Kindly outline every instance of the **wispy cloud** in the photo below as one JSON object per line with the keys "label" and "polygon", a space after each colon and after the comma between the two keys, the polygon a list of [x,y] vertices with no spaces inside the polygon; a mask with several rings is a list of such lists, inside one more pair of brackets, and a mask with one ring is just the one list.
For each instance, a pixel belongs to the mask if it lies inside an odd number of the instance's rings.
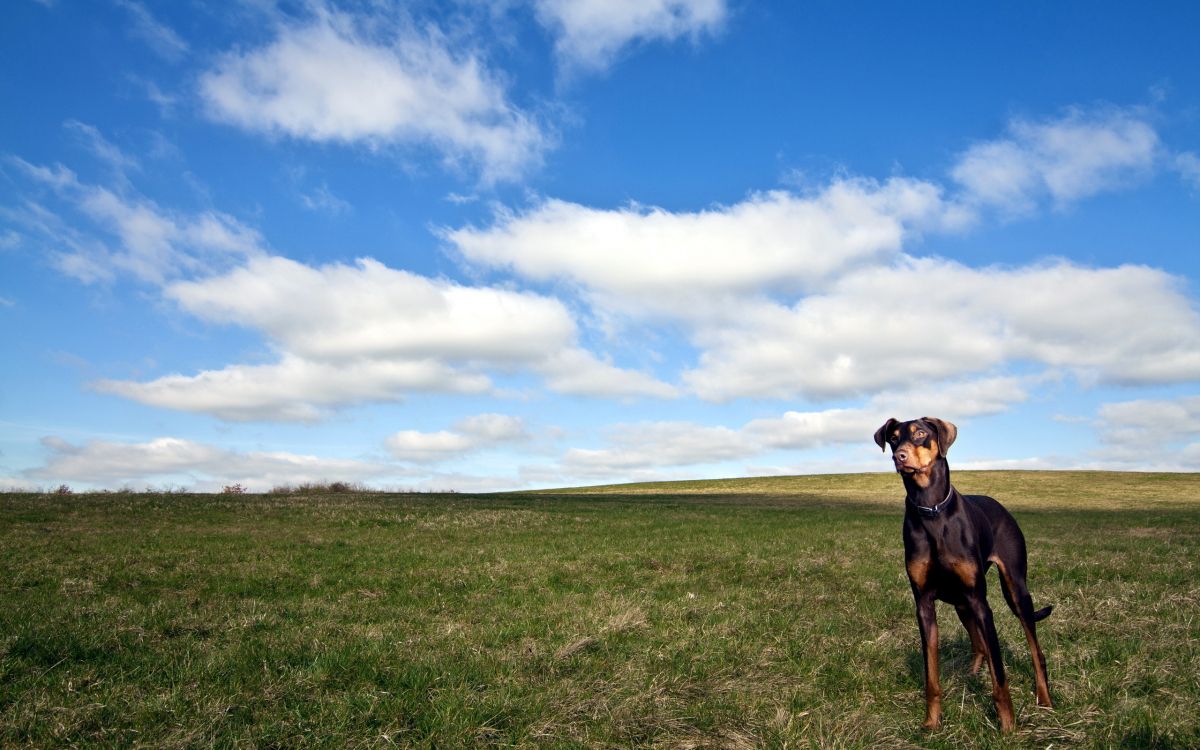
{"label": "wispy cloud", "polygon": [[346,214],[352,210],[351,204],[335,195],[326,184],[322,183],[311,190],[300,193],[300,200],[303,206],[310,210],[336,216]]}
{"label": "wispy cloud", "polygon": [[77,136],[80,140],[91,153],[114,170],[118,176],[123,177],[128,172],[140,169],[140,163],[136,158],[124,152],[115,144],[110,141],[94,126],[72,119],[65,122],[64,127]]}
{"label": "wispy cloud", "polygon": [[[59,203],[52,209],[28,199],[21,207],[5,211],[11,218],[52,246],[51,254],[58,269],[86,283],[109,281],[120,275],[129,275],[147,283],[160,284],[196,271],[224,268],[264,250],[264,242],[258,231],[221,212],[208,210],[192,213],[167,210],[128,189],[121,178],[113,188],[84,183],[73,171],[61,165],[46,167],[11,158],[26,176],[49,191]],[[119,151],[108,157],[124,163]]]}
{"label": "wispy cloud", "polygon": [[1184,152],[1176,155],[1173,160],[1173,167],[1185,181],[1189,183],[1194,190],[1200,191],[1200,156],[1191,152]]}
{"label": "wispy cloud", "polygon": [[126,10],[130,15],[132,20],[131,33],[142,40],[159,56],[171,62],[177,62],[189,53],[190,47],[179,34],[153,16],[143,3],[132,0],[116,0],[116,4]]}

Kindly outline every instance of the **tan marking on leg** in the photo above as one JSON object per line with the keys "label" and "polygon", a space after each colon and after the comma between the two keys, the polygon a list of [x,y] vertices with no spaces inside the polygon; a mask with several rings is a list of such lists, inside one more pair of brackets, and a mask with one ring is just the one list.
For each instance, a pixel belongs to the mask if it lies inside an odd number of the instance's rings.
{"label": "tan marking on leg", "polygon": [[993,692],[993,697],[997,712],[1000,725],[1000,732],[1005,733],[1013,731],[1015,724],[1015,717],[1010,694],[1007,685],[998,685],[994,683]]}
{"label": "tan marking on leg", "polygon": [[973,561],[962,559],[951,561],[950,567],[964,584],[969,588],[973,588],[976,584],[979,573],[979,566]]}
{"label": "tan marking on leg", "polygon": [[926,584],[930,562],[930,558],[919,558],[907,561],[906,566],[907,572],[910,580],[919,590],[924,589]]}

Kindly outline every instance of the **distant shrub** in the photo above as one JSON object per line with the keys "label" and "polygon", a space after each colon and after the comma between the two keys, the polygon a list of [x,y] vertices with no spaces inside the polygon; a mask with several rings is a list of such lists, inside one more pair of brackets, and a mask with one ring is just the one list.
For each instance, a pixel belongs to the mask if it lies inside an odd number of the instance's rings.
{"label": "distant shrub", "polygon": [[234,483],[236,484],[224,486],[222,490],[222,494],[226,494],[239,495],[244,494],[248,491],[239,483]]}
{"label": "distant shrub", "polygon": [[53,494],[60,495],[70,495],[74,494],[73,488],[66,484],[62,484],[54,490]]}
{"label": "distant shrub", "polygon": [[378,491],[361,484],[341,481],[332,482],[307,482],[296,485],[279,485],[272,488],[269,493],[286,495],[301,494],[354,494],[373,493]]}

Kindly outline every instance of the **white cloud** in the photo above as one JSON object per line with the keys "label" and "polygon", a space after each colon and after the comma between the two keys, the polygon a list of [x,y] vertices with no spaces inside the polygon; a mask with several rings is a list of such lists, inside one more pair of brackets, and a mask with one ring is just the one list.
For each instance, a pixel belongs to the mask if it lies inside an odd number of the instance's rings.
{"label": "white cloud", "polygon": [[602,449],[570,448],[562,458],[561,471],[569,476],[588,478],[629,476],[631,471],[670,466],[681,466],[712,463],[744,458],[756,453],[762,448],[741,431],[719,426],[707,426],[686,422],[645,422],[613,427],[608,431],[610,446]]}
{"label": "white cloud", "polygon": [[621,368],[600,359],[590,352],[580,348],[570,348],[557,351],[535,365],[535,369],[545,378],[546,385],[553,391],[564,394],[628,399],[638,397],[671,398],[681,395],[676,387],[658,380],[647,373]]}
{"label": "white cloud", "polygon": [[1026,381],[1015,377],[995,377],[978,380],[935,382],[919,388],[900,388],[879,393],[861,406],[810,411],[788,411],[778,417],[754,419],[739,427],[712,426],[686,422],[644,422],[617,426],[609,430],[607,447],[568,450],[547,476],[579,479],[660,478],[646,472],[663,468],[695,466],[741,460],[779,450],[806,450],[841,444],[871,444],[873,432],[890,415],[907,418],[925,415],[938,416],[960,423],[971,418],[1000,413],[1027,398]]}
{"label": "white cloud", "polygon": [[[118,274],[129,274],[142,281],[160,284],[187,274],[221,269],[264,251],[264,242],[258,231],[221,212],[211,210],[194,213],[166,211],[150,200],[120,191],[81,182],[73,171],[61,165],[50,167],[31,164],[16,157],[12,160],[33,180],[50,189],[73,210],[81,213],[99,232],[79,229],[81,222],[64,220],[58,213],[30,201],[12,216],[53,245],[52,256],[58,269],[86,283],[112,280]],[[103,158],[120,162],[124,158],[118,150]],[[93,134],[82,124],[78,130],[88,138]],[[103,143],[94,143],[99,152],[107,151]],[[107,239],[98,239],[97,234],[108,235]]]}
{"label": "white cloud", "polygon": [[468,453],[486,449],[503,444],[528,440],[530,436],[521,418],[499,414],[482,414],[461,420],[450,431],[424,432],[409,430],[400,431],[388,437],[385,444],[391,454],[402,461],[417,463],[430,463],[459,458]]}
{"label": "white cloud", "polygon": [[701,397],[718,401],[747,396],[828,398],[875,393],[905,381],[936,380],[982,372],[1019,361],[1070,370],[1085,380],[1130,385],[1178,382],[1200,378],[1200,318],[1175,277],[1158,270],[1137,266],[1090,270],[1066,262],[1017,268],[974,269],[941,259],[905,259],[893,266],[867,268],[844,276],[822,293],[812,295],[791,306],[768,303],[745,307],[741,321],[703,328],[695,336],[703,352],[698,367],[686,372],[683,380]]}
{"label": "white cloud", "polygon": [[360,33],[350,17],[325,11],[306,26],[283,26],[277,39],[263,48],[229,53],[200,78],[200,92],[213,118],[247,129],[320,142],[364,143],[372,148],[390,144],[432,147],[451,163],[465,162],[478,165],[485,181],[513,178],[539,161],[550,140],[531,116],[508,101],[501,83],[476,56],[452,52],[445,41],[433,33],[402,32],[386,42],[370,40]]}
{"label": "white cloud", "polygon": [[144,281],[158,283],[187,274],[221,267],[263,251],[263,240],[257,230],[246,226],[227,214],[211,211],[194,214],[172,214],[145,200],[130,200],[104,188],[88,187],[81,196],[80,206],[83,211],[116,235],[119,245],[107,259],[116,269],[127,272]]}
{"label": "white cloud", "polygon": [[1173,399],[1144,399],[1104,404],[1099,408],[1094,432],[1102,446],[1091,454],[1097,463],[1113,468],[1142,470],[1195,471],[1200,469],[1200,396],[1183,396]]}
{"label": "white cloud", "polygon": [[45,167],[11,158],[22,172],[81,216],[65,217],[29,200],[20,209],[0,209],[4,215],[51,244],[51,257],[59,270],[86,283],[113,281],[124,274],[160,286],[165,297],[202,321],[248,327],[262,333],[278,359],[270,364],[235,364],[190,375],[173,374],[147,382],[106,381],[96,384],[100,390],[160,407],[212,414],[224,420],[312,421],[343,405],[402,399],[411,392],[490,392],[493,373],[538,375],[552,391],[576,395],[625,398],[677,396],[677,389],[646,373],[625,369],[581,347],[577,325],[566,305],[552,297],[502,288],[465,285],[393,269],[371,259],[314,267],[270,254],[258,232],[219,212],[170,212],[130,192],[83,184],[72,171],[60,165]]}
{"label": "white cloud", "polygon": [[358,482],[381,476],[393,476],[399,473],[395,467],[385,464],[349,459],[332,459],[282,452],[253,451],[243,452],[178,438],[164,437],[140,443],[130,443],[96,440],[77,445],[52,436],[41,441],[51,454],[45,465],[24,472],[25,478],[68,483],[84,483],[107,487],[148,482],[183,482],[201,490],[214,490],[237,482],[254,491],[263,491],[278,485],[293,485],[309,482],[336,481]]}
{"label": "white cloud", "polygon": [[1200,437],[1200,396],[1185,396],[1174,399],[1144,399],[1105,404],[1099,409],[1097,434],[1101,441],[1109,445],[1144,452],[1162,451],[1165,447],[1186,440]]}
{"label": "white cloud", "polygon": [[[609,211],[547,199],[524,213],[501,212],[490,226],[442,230],[443,239],[470,264],[509,271],[537,282],[557,281],[580,293],[595,318],[615,333],[651,322],[679,323],[700,357],[682,376],[687,390],[707,400],[724,401],[742,397],[832,399],[875,394],[893,387],[899,378],[939,380],[982,374],[1018,363],[1067,370],[1084,381],[1136,385],[1178,382],[1200,377],[1200,317],[1178,278],[1140,265],[1096,270],[1058,261],[1013,268],[973,268],[936,258],[919,258],[903,252],[922,232],[963,228],[976,217],[966,203],[946,200],[936,183],[895,177],[885,182],[843,178],[807,195],[777,192],[756,195],[740,203],[696,212],[672,212],[635,206]],[[1035,190],[1018,181],[1020,198],[1045,192],[1057,201],[1073,200],[1116,184],[1154,163],[1158,140],[1151,126],[1128,112],[1080,115],[1042,124],[1017,123],[1004,147],[1014,149],[1041,187]]]}
{"label": "white cloud", "polygon": [[322,418],[330,408],[363,402],[399,400],[412,391],[485,393],[493,388],[487,371],[531,371],[542,375],[551,389],[585,396],[673,396],[673,388],[646,375],[604,363],[578,346],[576,323],[560,301],[534,294],[433,280],[362,258],[356,265],[332,264],[315,268],[288,259],[264,255],[249,259],[245,265],[220,276],[173,283],[164,290],[167,297],[201,320],[252,327],[262,332],[282,355],[279,363],[264,365],[236,365],[191,376],[171,375],[145,383],[108,381],[98,384],[99,389],[155,406],[206,413],[231,421],[261,420],[306,421]]}
{"label": "white cloud", "polygon": [[953,178],[964,187],[967,200],[975,203],[993,205],[1012,212],[1029,211],[1043,198],[1048,197],[1059,206],[1108,190],[1124,186],[1150,173],[1160,155],[1160,142],[1154,127],[1137,110],[1114,110],[1086,111],[1075,108],[1061,118],[1038,122],[1020,119],[1010,122],[1007,137],[974,145],[962,155],[952,171]]}
{"label": "white cloud", "polygon": [[553,298],[495,288],[476,288],[393,269],[371,259],[359,259],[355,265],[336,264],[314,267],[276,256],[263,256],[221,276],[176,283],[166,288],[166,296],[200,319],[258,328],[288,351],[306,357],[323,359],[365,357],[439,358],[461,362],[521,363],[539,359],[572,343],[576,325],[564,305]]}
{"label": "white cloud", "polygon": [[399,401],[410,392],[483,393],[492,386],[486,375],[457,369],[432,359],[353,359],[337,361],[313,361],[285,353],[279,362],[266,365],[230,365],[222,369],[203,371],[195,375],[169,375],[147,382],[105,380],[92,384],[95,389],[156,407],[208,414],[226,421],[315,421],[326,417],[331,409],[359,403]]}
{"label": "white cloud", "polygon": [[788,411],[779,418],[752,420],[743,429],[766,446],[799,450],[840,443],[855,443],[867,440],[887,417],[905,419],[923,416],[935,416],[955,422],[1003,412],[1028,398],[1027,381],[1007,375],[973,380],[939,381],[912,387],[886,390],[872,397],[861,407],[831,409],[811,412]]}
{"label": "white cloud", "polygon": [[759,193],[740,203],[696,212],[677,213],[637,206],[613,210],[596,209],[558,200],[547,200],[525,214],[501,213],[492,227],[443,230],[442,235],[464,258],[474,263],[503,268],[536,280],[565,279],[603,298],[602,303],[627,311],[670,314],[687,317],[708,316],[720,308],[721,297],[814,288],[855,265],[878,262],[896,254],[915,231],[961,220],[932,183],[894,178],[883,183],[867,180],[840,180],[811,195],[800,196],[785,192]]}
{"label": "white cloud", "polygon": [[534,0],[537,16],[542,23],[556,35],[556,49],[559,56],[567,65],[590,69],[607,67],[624,47],[632,43],[658,40],[669,41],[684,37],[694,38],[719,32],[728,16],[725,0]]}

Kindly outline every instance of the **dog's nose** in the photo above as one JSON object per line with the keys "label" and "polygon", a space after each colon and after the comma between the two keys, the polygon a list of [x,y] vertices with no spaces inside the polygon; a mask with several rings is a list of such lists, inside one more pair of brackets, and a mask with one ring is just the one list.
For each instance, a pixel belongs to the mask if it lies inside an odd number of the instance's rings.
{"label": "dog's nose", "polygon": [[902,450],[895,452],[895,459],[902,462],[907,460],[907,453]]}

